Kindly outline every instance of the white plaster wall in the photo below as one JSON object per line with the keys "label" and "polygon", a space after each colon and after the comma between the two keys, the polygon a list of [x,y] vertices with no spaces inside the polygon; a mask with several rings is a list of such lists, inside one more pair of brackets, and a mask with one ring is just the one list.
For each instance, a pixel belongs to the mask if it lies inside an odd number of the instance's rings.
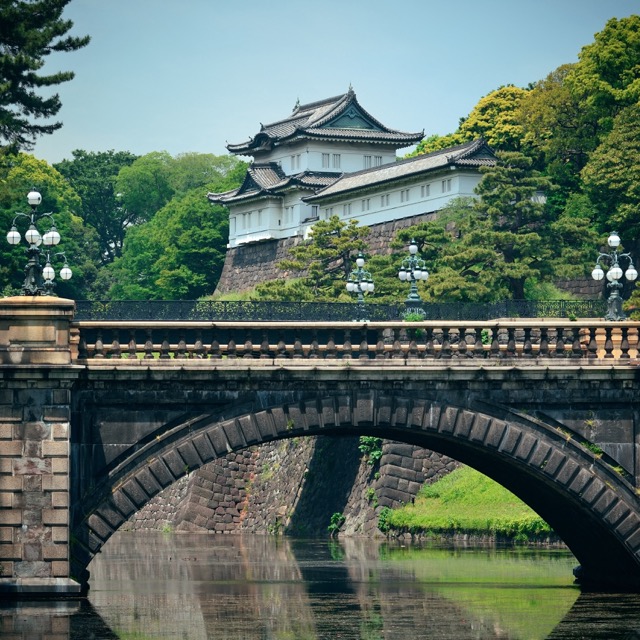
{"label": "white plaster wall", "polygon": [[[371,225],[395,220],[425,213],[430,213],[443,209],[453,198],[474,196],[474,189],[481,178],[480,174],[469,171],[452,171],[441,173],[430,178],[417,177],[414,182],[354,197],[348,197],[327,206],[319,206],[318,214],[320,219],[327,219],[334,214],[345,220],[357,219],[361,225]],[[302,191],[290,191],[282,200],[274,199],[266,204],[255,202],[233,207],[230,217],[230,231],[229,248],[241,244],[268,239],[279,239],[300,235],[306,236],[313,223],[313,206],[301,201]],[[363,207],[363,200],[368,200],[368,206]],[[345,211],[345,205],[350,205],[350,210]]]}
{"label": "white plaster wall", "polygon": [[[287,176],[307,170],[320,171],[329,171],[338,173],[359,171],[365,168],[364,155],[372,156],[372,167],[374,155],[381,157],[381,165],[396,161],[396,150],[372,144],[333,143],[329,146],[324,142],[308,141],[299,145],[283,147],[278,147],[268,154],[255,159],[260,162],[278,162]],[[323,153],[327,153],[329,150],[329,167],[323,166]],[[340,158],[340,167],[334,166],[334,154],[338,154]],[[297,157],[301,157],[292,164],[292,156]]]}

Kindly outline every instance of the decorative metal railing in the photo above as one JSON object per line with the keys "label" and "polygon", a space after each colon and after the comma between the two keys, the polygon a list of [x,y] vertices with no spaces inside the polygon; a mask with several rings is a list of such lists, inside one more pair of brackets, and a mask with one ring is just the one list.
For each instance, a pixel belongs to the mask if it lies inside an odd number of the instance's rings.
{"label": "decorative metal railing", "polygon": [[364,363],[407,360],[472,362],[480,360],[534,362],[553,358],[556,363],[595,362],[603,359],[610,364],[635,364],[638,357],[638,332],[640,322],[608,322],[597,320],[501,320],[497,321],[429,321],[410,323],[396,321],[363,323],[343,322],[240,322],[76,321],[72,324],[75,362],[109,360],[111,367],[117,361],[123,365],[184,360],[229,364],[234,360],[290,361],[335,360]]}
{"label": "decorative metal railing", "polygon": [[[76,320],[128,320],[181,321],[261,321],[266,322],[289,321],[351,321],[358,317],[359,312],[356,303],[293,302],[264,301],[77,301],[75,316]],[[426,303],[422,305],[426,320],[488,320],[498,318],[600,318],[606,314],[606,301],[600,300],[551,300],[547,301],[509,300],[489,304],[466,303]],[[408,310],[404,303],[394,304],[366,304],[367,318],[371,321],[388,321],[402,319]]]}

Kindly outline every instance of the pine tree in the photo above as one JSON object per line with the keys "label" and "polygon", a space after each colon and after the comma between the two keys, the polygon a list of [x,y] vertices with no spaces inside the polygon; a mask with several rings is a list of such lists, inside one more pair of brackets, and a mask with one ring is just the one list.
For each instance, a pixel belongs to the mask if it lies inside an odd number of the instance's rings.
{"label": "pine tree", "polygon": [[48,119],[56,116],[61,107],[61,101],[58,93],[44,98],[37,90],[55,86],[74,78],[74,72],[62,71],[50,74],[39,73],[45,63],[45,58],[52,53],[75,51],[87,45],[91,37],[75,37],[66,35],[73,25],[73,21],[61,19],[62,12],[70,0],[1,0],[0,5],[0,145],[4,151],[30,150],[38,136],[52,133],[62,126],[61,122],[36,123],[38,119]]}

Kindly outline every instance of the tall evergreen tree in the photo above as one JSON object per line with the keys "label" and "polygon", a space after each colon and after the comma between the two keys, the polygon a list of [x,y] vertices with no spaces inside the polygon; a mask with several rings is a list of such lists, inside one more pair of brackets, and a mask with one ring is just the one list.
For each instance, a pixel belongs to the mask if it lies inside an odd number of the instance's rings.
{"label": "tall evergreen tree", "polygon": [[45,63],[45,58],[52,53],[76,51],[88,44],[90,37],[75,37],[66,35],[73,25],[72,21],[62,19],[62,12],[70,0],[3,0],[0,4],[0,145],[6,150],[30,150],[38,136],[52,133],[62,126],[61,122],[38,123],[33,120],[53,118],[61,108],[61,101],[58,93],[45,98],[39,94],[38,90],[55,86],[72,79],[75,73],[68,71],[61,71],[50,74],[39,73]]}

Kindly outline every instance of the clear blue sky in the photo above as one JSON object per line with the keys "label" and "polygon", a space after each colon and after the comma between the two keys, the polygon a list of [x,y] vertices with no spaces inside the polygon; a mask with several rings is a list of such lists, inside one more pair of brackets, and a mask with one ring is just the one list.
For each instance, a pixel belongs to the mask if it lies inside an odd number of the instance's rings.
{"label": "clear blue sky", "polygon": [[611,17],[621,18],[640,11],[640,0],[350,0],[270,0],[72,0],[64,15],[75,22],[74,35],[91,35],[93,41],[81,51],[54,56],[46,68],[76,71],[76,79],[60,86],[62,130],[38,140],[34,154],[52,163],[70,157],[73,149],[93,151],[124,150],[141,155],[152,151],[226,153],[225,144],[241,142],[258,131],[260,122],[267,123],[288,116],[298,99],[303,103],[345,93],[351,83],[362,105],[386,125],[405,131],[444,134],[454,131],[461,116],[466,116],[482,96],[506,83],[523,87],[546,76],[561,64],[575,62],[582,47],[590,43]]}

